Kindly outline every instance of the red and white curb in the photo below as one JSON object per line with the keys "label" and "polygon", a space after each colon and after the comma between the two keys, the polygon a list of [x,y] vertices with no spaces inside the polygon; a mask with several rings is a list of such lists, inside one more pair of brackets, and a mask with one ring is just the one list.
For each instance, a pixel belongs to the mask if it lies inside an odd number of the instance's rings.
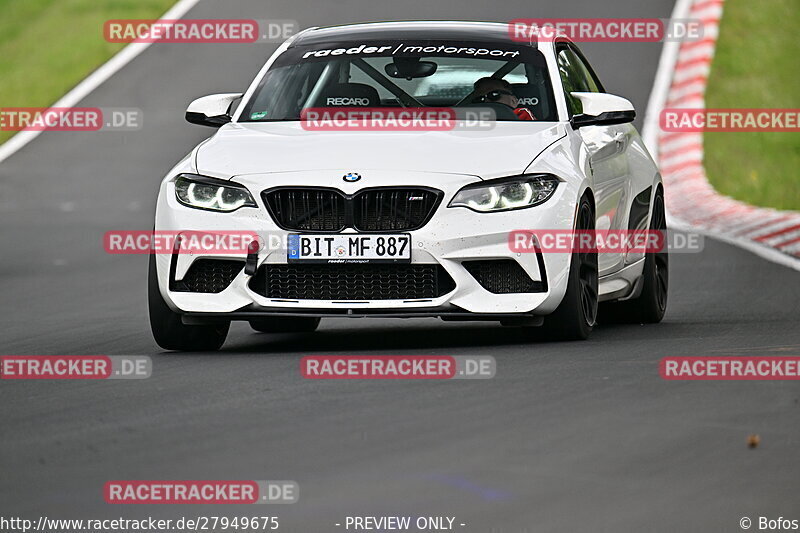
{"label": "red and white curb", "polygon": [[659,159],[664,186],[670,227],[702,233],[747,249],[772,261],[800,270],[800,213],[752,206],[717,193],[708,181],[703,164],[703,134],[694,132],[662,132],[658,123],[661,110],[665,108],[705,108],[705,93],[722,15],[724,0],[678,0],[672,15],[673,19],[701,19],[704,24],[704,37],[698,41],[665,43],[662,53],[655,83],[648,105],[643,136],[652,153]]}

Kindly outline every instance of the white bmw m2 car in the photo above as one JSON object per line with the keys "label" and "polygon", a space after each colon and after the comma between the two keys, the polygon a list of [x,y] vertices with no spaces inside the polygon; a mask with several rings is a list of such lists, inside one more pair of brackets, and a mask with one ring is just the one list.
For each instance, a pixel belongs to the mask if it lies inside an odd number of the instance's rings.
{"label": "white bmw m2 car", "polygon": [[[668,253],[599,253],[588,249],[549,254],[536,246],[525,254],[512,246],[509,237],[517,231],[665,230],[664,194],[660,174],[632,123],[635,113],[630,101],[604,92],[603,84],[580,50],[565,37],[522,43],[510,39],[507,24],[467,22],[392,22],[305,29],[278,47],[245,92],[206,96],[189,104],[186,120],[218,129],[172,169],[161,183],[155,218],[155,233],[238,231],[258,233],[258,244],[238,253],[219,251],[181,253],[179,238],[172,253],[151,255],[149,277],[150,323],[157,344],[171,350],[217,350],[224,344],[232,320],[244,320],[261,332],[311,332],[324,317],[439,317],[445,320],[490,320],[506,326],[538,326],[543,333],[566,339],[585,339],[600,318],[625,315],[641,322],[660,322],[667,304]],[[491,109],[490,127],[373,130],[309,128],[303,121],[308,109]]]}

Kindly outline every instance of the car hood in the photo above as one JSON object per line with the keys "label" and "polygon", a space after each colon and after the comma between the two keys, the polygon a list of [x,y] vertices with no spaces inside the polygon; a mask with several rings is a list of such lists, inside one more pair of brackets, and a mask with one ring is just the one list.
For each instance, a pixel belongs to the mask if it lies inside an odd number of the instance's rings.
{"label": "car hood", "polygon": [[197,148],[195,164],[199,173],[216,177],[229,178],[239,175],[315,170],[334,170],[346,172],[360,172],[364,170],[383,170],[467,174],[487,179],[521,173],[542,150],[565,135],[563,125],[555,123],[498,122],[490,129],[458,129],[447,131],[360,131],[306,131],[296,122],[277,122],[273,123],[234,123],[223,126],[216,134]]}

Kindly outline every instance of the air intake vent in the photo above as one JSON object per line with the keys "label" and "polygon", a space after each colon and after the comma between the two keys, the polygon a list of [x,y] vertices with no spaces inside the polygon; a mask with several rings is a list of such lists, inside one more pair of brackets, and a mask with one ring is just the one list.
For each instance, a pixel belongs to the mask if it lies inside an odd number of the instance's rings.
{"label": "air intake vent", "polygon": [[447,294],[455,288],[454,282],[441,265],[427,264],[378,264],[330,265],[324,264],[302,265],[267,264],[261,267],[250,283],[251,289],[267,298],[297,300],[328,300],[345,301],[431,299]]}
{"label": "air intake vent", "polygon": [[492,260],[464,261],[462,264],[466,269],[478,282],[484,288],[488,291],[495,294],[528,293],[546,292],[546,283],[532,280],[520,265],[515,260]]}
{"label": "air intake vent", "polygon": [[218,293],[226,289],[243,268],[245,261],[231,260],[199,259],[193,262],[183,279],[179,281],[170,279],[170,290],[176,292]]}

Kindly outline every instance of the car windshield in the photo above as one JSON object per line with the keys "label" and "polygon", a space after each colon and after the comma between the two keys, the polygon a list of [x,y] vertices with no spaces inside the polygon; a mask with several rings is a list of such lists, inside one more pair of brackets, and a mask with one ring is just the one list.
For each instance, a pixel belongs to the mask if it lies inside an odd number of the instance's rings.
{"label": "car windshield", "polygon": [[[496,43],[440,41],[408,42],[386,41],[335,42],[291,47],[278,58],[260,81],[253,95],[246,104],[239,120],[244,122],[263,121],[298,121],[304,109],[325,107],[382,108],[413,107],[450,107],[491,106],[495,111],[496,120],[519,120],[519,108],[526,108],[535,121],[555,121],[557,116],[545,60],[541,52],[530,46]],[[484,78],[495,78],[485,88],[476,90],[475,83]]]}

